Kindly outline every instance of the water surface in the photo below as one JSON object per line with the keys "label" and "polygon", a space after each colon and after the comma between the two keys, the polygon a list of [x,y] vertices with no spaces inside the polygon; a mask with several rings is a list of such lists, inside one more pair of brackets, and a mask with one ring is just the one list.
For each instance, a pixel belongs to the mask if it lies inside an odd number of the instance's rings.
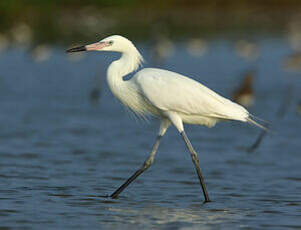
{"label": "water surface", "polygon": [[[297,114],[296,105],[300,98],[301,82],[300,73],[283,70],[284,58],[292,52],[284,38],[258,38],[256,42],[260,52],[257,60],[246,60],[236,55],[234,41],[222,40],[207,41],[207,50],[203,56],[195,57],[187,52],[185,41],[174,42],[174,52],[166,59],[156,62],[152,58],[152,48],[146,43],[136,44],[148,62],[144,66],[158,66],[190,76],[229,98],[242,79],[242,73],[249,68],[258,71],[255,81],[256,103],[249,111],[270,122],[274,133],[267,135],[258,149],[252,153],[247,153],[246,148],[252,144],[261,131],[257,128],[236,122],[222,123],[211,129],[204,127],[186,126],[186,131],[198,153],[212,202],[202,205],[202,193],[188,152],[175,128],[170,128],[162,140],[154,165],[143,175],[122,193],[117,201],[102,197],[111,193],[141,165],[151,148],[158,129],[158,121],[150,118],[148,122],[138,120],[124,109],[113,97],[107,88],[105,77],[105,70],[109,63],[119,56],[114,54],[104,55],[92,52],[75,62],[66,55],[63,47],[52,47],[50,59],[38,63],[28,51],[22,48],[13,48],[0,53],[0,190],[0,227],[9,229],[186,229],[301,229],[301,208],[300,139],[301,117]],[[277,112],[285,96],[288,85],[293,85],[293,97],[284,118],[277,117]],[[101,96],[98,103],[89,100],[90,91],[95,87],[95,81],[101,87]]]}

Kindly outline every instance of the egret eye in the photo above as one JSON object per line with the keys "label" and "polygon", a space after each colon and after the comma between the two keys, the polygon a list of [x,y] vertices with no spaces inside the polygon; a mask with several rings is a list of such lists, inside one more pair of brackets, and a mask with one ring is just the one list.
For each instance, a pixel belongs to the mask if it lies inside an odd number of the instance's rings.
{"label": "egret eye", "polygon": [[108,43],[109,45],[113,45],[113,41],[109,41]]}

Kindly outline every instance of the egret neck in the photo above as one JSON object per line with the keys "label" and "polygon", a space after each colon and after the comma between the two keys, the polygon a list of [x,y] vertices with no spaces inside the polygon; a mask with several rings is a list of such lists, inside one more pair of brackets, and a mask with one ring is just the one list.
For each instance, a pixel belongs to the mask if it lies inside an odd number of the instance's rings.
{"label": "egret neck", "polygon": [[107,73],[107,81],[110,89],[114,95],[115,96],[119,99],[121,99],[121,96],[124,92],[124,90],[128,90],[128,88],[124,86],[126,86],[126,82],[128,82],[123,79],[123,77],[136,70],[137,70],[143,61],[143,58],[137,49],[134,46],[122,53],[121,58],[113,62],[112,63],[108,68]]}

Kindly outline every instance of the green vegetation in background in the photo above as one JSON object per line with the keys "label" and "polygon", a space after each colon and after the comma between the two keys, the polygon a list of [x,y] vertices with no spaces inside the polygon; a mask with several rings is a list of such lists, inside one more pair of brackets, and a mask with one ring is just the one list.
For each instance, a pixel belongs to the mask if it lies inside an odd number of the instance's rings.
{"label": "green vegetation in background", "polygon": [[199,1],[195,0],[163,0],[0,0],[0,33],[10,33],[11,30],[21,24],[27,24],[31,29],[33,34],[34,42],[69,42],[72,37],[77,36],[78,40],[92,40],[96,34],[100,36],[115,33],[120,33],[134,37],[148,37],[155,33],[162,33],[163,26],[163,32],[177,37],[185,36],[185,34],[197,36],[202,35],[235,33],[239,34],[250,33],[269,33],[277,31],[283,31],[287,23],[293,14],[300,12],[301,6],[301,0],[203,0]]}

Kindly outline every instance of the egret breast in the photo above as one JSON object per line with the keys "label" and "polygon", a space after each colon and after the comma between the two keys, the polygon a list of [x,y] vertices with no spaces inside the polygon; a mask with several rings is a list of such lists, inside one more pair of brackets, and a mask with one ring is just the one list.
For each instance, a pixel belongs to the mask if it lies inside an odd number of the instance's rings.
{"label": "egret breast", "polygon": [[154,106],[142,95],[141,94],[137,88],[138,87],[134,84],[129,80],[128,82],[127,80],[125,87],[120,88],[119,91],[118,95],[115,95],[121,102],[123,104],[131,110],[136,114],[143,117],[148,115],[159,116],[161,114],[159,110]]}

